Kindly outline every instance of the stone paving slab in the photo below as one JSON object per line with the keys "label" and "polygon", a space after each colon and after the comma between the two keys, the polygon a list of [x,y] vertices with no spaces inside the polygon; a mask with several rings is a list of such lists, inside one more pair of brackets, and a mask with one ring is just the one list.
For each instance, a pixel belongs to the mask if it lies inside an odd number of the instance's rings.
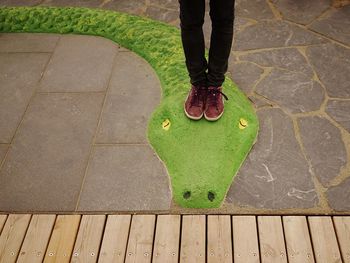
{"label": "stone paving slab", "polygon": [[348,212],[350,209],[350,201],[349,203],[350,197],[350,190],[349,192],[350,186],[350,178],[346,178],[344,181],[337,185],[329,188],[326,193],[328,199],[331,206],[335,211],[342,212]]}
{"label": "stone paving slab", "polygon": [[310,65],[308,64],[306,59],[297,48],[287,48],[283,49],[279,49],[263,51],[251,53],[243,54],[238,57],[242,61],[246,61],[255,63],[262,67],[273,67],[290,71],[295,72],[299,72],[304,74],[309,77],[312,77],[314,73]]}
{"label": "stone paving slab", "polygon": [[350,133],[350,100],[345,101],[341,100],[334,99],[330,99],[327,104],[326,109],[327,114],[329,115]]}
{"label": "stone paving slab", "polygon": [[6,153],[8,149],[8,145],[6,144],[0,144],[0,166],[2,162],[5,157]]}
{"label": "stone paving slab", "polygon": [[346,149],[343,140],[342,141],[340,130],[325,118],[317,116],[309,116],[298,119],[298,124],[300,128],[300,133],[306,153],[314,171],[320,182],[325,186],[330,183],[330,181],[338,176],[341,170],[346,164],[348,159]]}
{"label": "stone paving slab", "polygon": [[318,110],[324,100],[325,93],[320,83],[309,78],[301,73],[282,70],[274,68],[269,75],[259,82],[256,87],[256,93],[257,93],[277,103],[282,108],[291,113],[308,112]]}
{"label": "stone paving slab", "polygon": [[345,48],[336,44],[332,44],[328,44],[310,47],[307,47],[306,54],[312,64],[319,79],[321,80],[325,87],[329,96],[333,97],[350,99],[350,87],[349,82],[350,62],[350,48]]}
{"label": "stone paving slab", "polygon": [[89,155],[91,142],[96,128],[103,99],[103,95],[99,94],[37,94],[31,103],[25,116],[22,124],[0,172],[0,211],[74,211]]}
{"label": "stone paving slab", "polygon": [[263,20],[259,23],[251,25],[246,27],[241,31],[236,32],[235,37],[233,44],[233,50],[251,50],[256,49],[277,47],[300,46],[316,44],[327,42],[327,40],[316,34],[310,31],[308,31],[300,27],[284,21]]}
{"label": "stone paving slab", "polygon": [[3,6],[32,6],[40,4],[43,1],[41,0],[0,0],[0,7]]}
{"label": "stone paving slab", "polygon": [[28,102],[37,86],[46,65],[50,57],[50,54],[40,53],[2,53],[0,49],[0,95],[0,143],[10,143],[26,109]]}
{"label": "stone paving slab", "polygon": [[345,44],[350,45],[350,4],[340,9],[333,9],[327,14],[319,19],[314,21],[311,25],[310,28],[323,34],[327,36],[335,39]]}
{"label": "stone paving slab", "polygon": [[110,41],[101,37],[93,37],[78,35],[63,35],[60,39],[50,61],[40,84],[40,91],[49,92],[92,92],[105,91],[107,87],[114,58],[117,52],[117,46]]}
{"label": "stone paving slab", "polygon": [[[176,9],[175,10],[179,8],[179,5],[178,0],[149,0],[150,5],[154,5],[164,7],[162,8],[174,9]],[[206,5],[206,10],[208,10],[208,0],[205,0],[207,7]]]}
{"label": "stone paving slab", "polygon": [[175,20],[179,17],[179,11],[177,10],[172,10],[166,9],[156,6],[150,6],[146,8],[145,15],[148,17],[153,19],[158,20],[169,23]]}
{"label": "stone paving slab", "polygon": [[129,13],[140,13],[146,7],[145,2],[144,0],[132,0],[134,1],[126,0],[114,0],[110,1],[106,1],[106,3],[101,7],[110,10],[112,10]]}
{"label": "stone paving slab", "polygon": [[276,0],[275,0],[272,0],[272,2],[281,13],[284,18],[291,21],[302,24],[307,24],[311,22],[319,16],[325,11],[330,8],[329,3],[330,5],[330,0],[323,0],[313,1],[309,0],[303,1]]}
{"label": "stone paving slab", "polygon": [[53,52],[60,37],[60,34],[51,34],[39,33],[35,34],[29,33],[14,33],[12,34],[0,34],[0,51],[3,52]]}
{"label": "stone paving slab", "polygon": [[244,62],[234,62],[230,63],[228,70],[230,73],[230,75],[234,81],[240,88],[243,91],[247,94],[248,94],[252,92],[255,85],[261,77],[261,76],[264,72],[264,69],[253,63],[242,61]]}
{"label": "stone paving slab", "polygon": [[46,6],[73,6],[77,7],[81,6],[93,8],[99,7],[103,2],[103,0],[73,0],[75,1],[69,0],[42,0],[41,3],[41,5]]}
{"label": "stone paving slab", "polygon": [[95,147],[88,169],[81,195],[77,211],[132,211],[167,210],[170,208],[171,198],[170,184],[166,170],[158,158],[149,145],[117,145],[113,146],[99,146]]}
{"label": "stone paving slab", "polygon": [[227,196],[227,202],[233,202],[237,205],[268,209],[305,208],[310,208],[318,205],[318,197],[307,162],[302,154],[301,149],[295,137],[292,120],[282,110],[270,108],[258,111],[258,116],[260,120],[260,130],[257,141],[234,180]]}
{"label": "stone paving slab", "polygon": [[270,19],[274,18],[274,15],[268,4],[268,2],[264,0],[254,0],[256,1],[248,0],[236,0],[235,3],[235,8],[236,10],[235,15],[241,17],[250,18],[256,20],[266,19]]}
{"label": "stone paving slab", "polygon": [[160,82],[153,69],[149,66],[145,60],[133,53],[127,52],[120,52],[116,57],[115,64],[109,86],[108,94],[102,115],[96,142],[99,143],[140,143],[147,144],[147,126],[149,117],[160,102],[161,92]]}

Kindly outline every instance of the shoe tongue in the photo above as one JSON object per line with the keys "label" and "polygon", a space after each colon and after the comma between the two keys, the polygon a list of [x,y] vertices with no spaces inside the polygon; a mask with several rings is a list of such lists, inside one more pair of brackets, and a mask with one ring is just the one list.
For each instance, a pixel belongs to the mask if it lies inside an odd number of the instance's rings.
{"label": "shoe tongue", "polygon": [[220,87],[210,86],[209,85],[208,90],[219,90],[222,88]]}

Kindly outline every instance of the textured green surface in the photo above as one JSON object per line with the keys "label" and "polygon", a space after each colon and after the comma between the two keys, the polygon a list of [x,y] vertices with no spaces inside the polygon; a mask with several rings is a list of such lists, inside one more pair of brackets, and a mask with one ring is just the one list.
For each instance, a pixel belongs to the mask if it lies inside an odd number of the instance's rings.
{"label": "textured green surface", "polygon": [[[230,79],[226,78],[223,88],[229,99],[225,105],[225,112],[222,118],[216,122],[209,122],[204,119],[197,121],[189,120],[183,113],[183,103],[190,86],[181,41],[180,30],[164,23],[128,14],[104,10],[81,8],[25,7],[15,8],[0,8],[0,32],[36,32],[81,34],[103,36],[135,52],[147,60],[155,70],[161,82],[162,90],[162,101],[152,115],[148,127],[148,139],[159,156],[166,164],[171,180],[174,199],[176,203],[184,207],[202,208],[219,207],[223,200],[234,176],[244,160],[256,139],[258,128],[258,120],[254,110],[248,99],[234,84]],[[238,125],[240,117],[248,120],[248,126],[244,129],[239,129]],[[163,129],[162,124],[165,119],[169,119],[171,123],[169,130]],[[182,195],[189,190],[192,195],[186,200]],[[208,200],[208,191],[215,195],[213,200]]]}

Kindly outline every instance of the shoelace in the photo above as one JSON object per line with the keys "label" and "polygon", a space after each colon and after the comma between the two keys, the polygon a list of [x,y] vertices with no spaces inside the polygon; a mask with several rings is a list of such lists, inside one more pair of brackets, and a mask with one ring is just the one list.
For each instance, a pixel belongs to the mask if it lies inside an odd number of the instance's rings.
{"label": "shoelace", "polygon": [[226,101],[227,99],[228,101],[228,97],[222,92],[218,89],[212,88],[210,89],[208,89],[208,94],[207,94],[209,102],[209,104],[214,106],[217,107],[217,101],[218,103],[217,96],[218,94],[222,94]]}
{"label": "shoelace", "polygon": [[195,106],[199,106],[200,98],[202,95],[203,97],[202,91],[203,93],[206,89],[204,87],[198,86],[193,86],[195,87],[194,92],[194,96],[192,96],[191,104]]}

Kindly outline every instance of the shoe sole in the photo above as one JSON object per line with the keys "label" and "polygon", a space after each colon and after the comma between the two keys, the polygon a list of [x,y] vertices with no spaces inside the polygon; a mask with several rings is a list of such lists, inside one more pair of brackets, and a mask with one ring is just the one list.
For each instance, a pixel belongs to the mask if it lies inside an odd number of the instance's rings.
{"label": "shoe sole", "polygon": [[203,117],[203,113],[202,112],[201,116],[197,117],[192,116],[188,114],[186,110],[185,105],[184,106],[184,111],[186,116],[190,119],[195,120],[199,120]]}
{"label": "shoe sole", "polygon": [[206,120],[211,121],[215,121],[219,119],[220,119],[224,112],[224,110],[219,116],[211,118],[211,117],[206,116],[205,112],[204,115],[204,116]]}

